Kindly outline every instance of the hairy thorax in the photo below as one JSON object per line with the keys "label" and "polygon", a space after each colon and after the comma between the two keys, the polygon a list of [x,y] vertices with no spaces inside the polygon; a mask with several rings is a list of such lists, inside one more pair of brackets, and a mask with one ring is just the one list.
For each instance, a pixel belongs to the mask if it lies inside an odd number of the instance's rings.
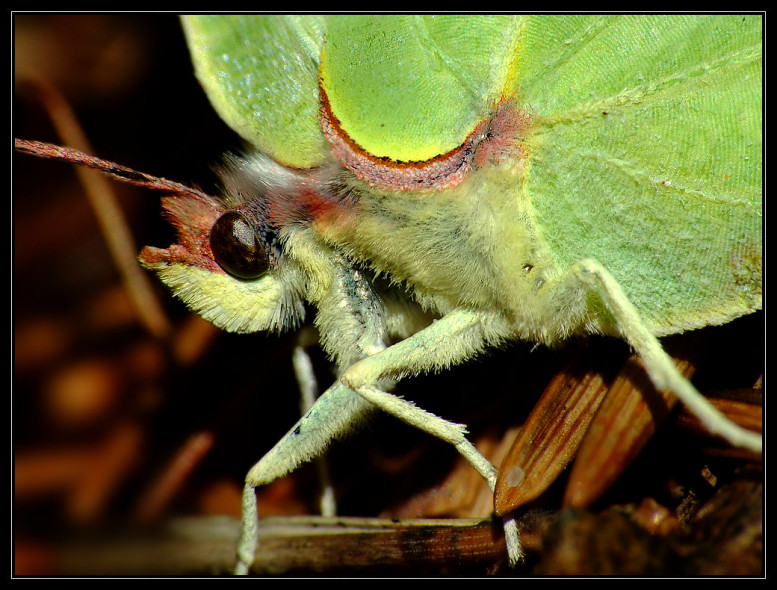
{"label": "hairy thorax", "polygon": [[342,252],[359,264],[394,282],[405,286],[421,304],[442,314],[459,307],[500,313],[524,323],[532,323],[532,301],[541,288],[558,273],[533,222],[527,196],[522,189],[522,174],[509,166],[493,166],[475,170],[458,186],[439,192],[414,192],[380,191],[351,176],[347,181],[352,204],[317,220],[313,229],[332,247]]}

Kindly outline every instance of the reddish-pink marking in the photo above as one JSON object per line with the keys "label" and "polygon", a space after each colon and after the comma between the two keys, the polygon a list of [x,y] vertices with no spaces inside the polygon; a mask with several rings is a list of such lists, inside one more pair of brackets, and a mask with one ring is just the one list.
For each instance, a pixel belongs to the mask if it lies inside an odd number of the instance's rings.
{"label": "reddish-pink marking", "polygon": [[333,196],[324,194],[319,190],[309,187],[301,187],[297,188],[290,188],[286,193],[272,193],[267,196],[268,206],[267,220],[272,225],[278,228],[285,227],[292,224],[310,222],[318,220],[333,212],[341,210],[344,206],[342,201]]}
{"label": "reddish-pink marking", "polygon": [[148,246],[141,251],[139,258],[142,262],[151,266],[161,263],[170,265],[178,263],[202,268],[221,275],[225,272],[214,259],[210,245],[210,230],[224,210],[220,201],[208,195],[179,194],[161,199],[165,215],[176,229],[179,243],[171,245],[167,250]]}
{"label": "reddish-pink marking", "polygon": [[344,167],[372,186],[393,190],[414,191],[428,191],[441,190],[458,185],[473,168],[514,158],[522,158],[526,155],[519,143],[531,118],[515,108],[514,100],[502,99],[490,119],[478,124],[461,145],[448,152],[424,161],[403,162],[372,155],[354,141],[343,128],[339,120],[333,113],[325,91],[320,81],[320,116],[323,133],[330,144],[336,157]]}

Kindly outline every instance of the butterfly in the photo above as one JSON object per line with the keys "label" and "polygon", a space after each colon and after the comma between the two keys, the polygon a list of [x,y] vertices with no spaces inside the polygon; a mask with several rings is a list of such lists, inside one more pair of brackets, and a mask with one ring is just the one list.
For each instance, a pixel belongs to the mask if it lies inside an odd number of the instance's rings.
{"label": "butterfly", "polygon": [[[495,491],[498,472],[467,439],[464,426],[446,421],[391,393],[397,381],[410,375],[443,370],[517,338],[551,346],[576,335],[603,334],[625,339],[642,359],[655,387],[673,392],[706,426],[731,442],[759,452],[762,440],[721,416],[678,371],[656,337],[731,320],[761,308],[760,109],[760,22],[732,17],[660,16],[367,17],[194,16],[182,20],[198,76],[217,112],[258,150],[226,158],[222,168],[223,194],[217,197],[180,186],[160,186],[175,193],[164,200],[166,214],[178,231],[178,243],[166,248],[146,247],[139,258],[192,309],[222,329],[235,332],[280,331],[301,325],[311,304],[323,346],[340,371],[338,380],[247,475],[239,572],[247,572],[257,547],[254,488],[278,478],[319,453],[376,407],[455,446]],[[522,558],[516,527],[507,507],[505,525],[511,561]],[[736,112],[737,131],[699,143],[698,136],[718,128]],[[110,174],[154,188],[154,181],[112,164]],[[680,44],[688,49],[677,58],[655,59],[655,48]],[[713,37],[716,44],[701,59],[689,48]]]}

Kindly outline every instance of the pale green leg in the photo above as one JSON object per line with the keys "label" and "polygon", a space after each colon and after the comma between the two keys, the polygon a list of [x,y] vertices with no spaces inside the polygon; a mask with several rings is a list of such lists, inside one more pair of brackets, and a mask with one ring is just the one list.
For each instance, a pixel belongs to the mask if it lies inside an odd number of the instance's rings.
{"label": "pale green leg", "polygon": [[[352,429],[375,407],[339,381],[323,394],[278,443],[253,466],[247,475],[243,498],[241,537],[238,542],[238,563],[234,572],[247,575],[254,560],[258,544],[258,514],[254,488],[271,482],[289,473],[301,463],[321,456],[331,442]],[[336,351],[340,364],[348,364],[384,348],[386,333],[383,306],[370,281],[344,259],[337,259],[334,270],[335,281],[326,305],[321,305],[317,319],[319,329],[338,345]],[[295,368],[303,393],[313,385],[312,372],[299,355],[295,355]],[[327,501],[326,492],[322,504],[324,512],[334,512],[334,500]],[[387,380],[381,386],[390,387],[393,383]]]}
{"label": "pale green leg", "polygon": [[[251,488],[268,483],[290,471],[300,462],[308,460],[322,452],[327,444],[370,407],[377,407],[453,445],[484,478],[493,492],[496,480],[496,470],[465,437],[465,426],[448,422],[380,389],[374,385],[389,386],[394,378],[455,364],[481,350],[504,333],[505,325],[472,312],[454,311],[416,334],[358,362],[345,371],[340,380],[322,395],[314,406],[265,457],[256,464],[248,474],[244,502],[254,502],[254,506],[244,510],[243,534],[240,541],[239,554],[241,562],[253,557],[257,546],[256,525],[246,519],[256,519],[255,496]],[[523,557],[516,524],[512,517],[505,517],[504,524],[510,563],[517,564]],[[235,571],[247,571],[248,560]],[[488,334],[485,326],[493,323]]]}
{"label": "pale green leg", "polygon": [[763,444],[761,435],[747,430],[732,422],[719,411],[684,378],[658,340],[646,327],[635,307],[631,303],[616,280],[597,261],[585,260],[577,264],[558,280],[560,284],[551,286],[555,292],[550,300],[556,299],[558,294],[566,289],[576,289],[580,284],[598,293],[613,316],[620,332],[641,358],[652,381],[659,390],[671,391],[704,425],[712,434],[719,435],[735,446],[761,453]]}
{"label": "pale green leg", "polygon": [[[311,360],[304,347],[298,344],[294,350],[292,359],[295,373],[301,392],[301,409],[304,416],[314,405],[319,393],[317,381],[315,377]],[[321,455],[315,461],[321,487],[320,509],[322,515],[332,517],[336,515],[336,500],[330,474],[328,462],[325,455]]]}
{"label": "pale green leg", "polygon": [[[457,450],[475,469],[486,481],[493,495],[496,486],[497,470],[465,437],[466,429],[464,425],[452,423],[431,414],[409,402],[370,386],[362,386],[355,389],[359,394],[380,408],[412,426],[453,445]],[[504,518],[504,527],[509,560],[512,567],[524,559],[516,523],[511,514]]]}
{"label": "pale green leg", "polygon": [[255,491],[254,487],[248,483],[245,483],[242,498],[241,523],[241,535],[238,542],[237,553],[237,563],[234,571],[235,575],[247,575],[255,559],[255,554],[258,543],[258,512]]}
{"label": "pale green leg", "polygon": [[247,574],[254,559],[258,543],[258,521],[256,499],[254,488],[268,484],[292,471],[300,464],[322,455],[330,443],[352,429],[375,407],[338,381],[318,398],[314,405],[262,459],[253,466],[247,475],[243,496],[241,536],[238,542],[236,574]]}
{"label": "pale green leg", "polygon": [[[493,494],[496,484],[497,470],[465,437],[466,429],[464,425],[451,423],[428,412],[407,401],[385,392],[372,385],[382,379],[444,367],[467,358],[480,350],[503,329],[502,325],[495,321],[490,339],[486,332],[482,315],[460,310],[452,312],[416,334],[388,348],[353,365],[341,376],[341,381],[379,408],[407,423],[453,445],[458,451],[484,478]],[[503,519],[510,565],[515,565],[524,559],[516,523],[511,515]]]}

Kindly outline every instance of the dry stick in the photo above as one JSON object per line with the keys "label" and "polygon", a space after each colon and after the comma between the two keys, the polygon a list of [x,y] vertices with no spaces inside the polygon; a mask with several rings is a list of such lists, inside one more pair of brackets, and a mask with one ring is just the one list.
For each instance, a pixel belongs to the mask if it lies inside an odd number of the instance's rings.
{"label": "dry stick", "polygon": [[[149,280],[136,262],[136,249],[113,190],[104,177],[78,165],[76,170],[94,210],[108,247],[121,275],[126,288],[142,322],[155,337],[164,338],[170,334],[171,326],[151,287]],[[25,80],[49,115],[56,130],[63,143],[73,146],[82,152],[93,151],[72,110],[63,95],[48,81],[37,78],[30,78]],[[117,165],[101,161],[74,150],[37,142],[16,139],[15,146],[18,151],[48,158],[66,160],[102,170],[133,184],[144,184],[130,181],[138,177],[145,179],[149,177]]]}
{"label": "dry stick", "polygon": [[[411,519],[398,521],[393,519],[300,516],[296,517],[265,517],[258,526],[261,548],[257,553],[252,572],[261,575],[302,574],[337,574],[341,575],[390,574],[481,572],[491,570],[505,555],[504,537],[500,526],[478,519]],[[101,539],[97,542],[71,543],[57,548],[57,561],[64,565],[64,575],[199,575],[230,572],[235,562],[234,546],[240,533],[239,520],[222,517],[198,517],[172,521],[155,536],[129,538]],[[525,547],[535,555],[541,549],[541,533],[554,518],[546,514],[528,522],[524,528]]]}

